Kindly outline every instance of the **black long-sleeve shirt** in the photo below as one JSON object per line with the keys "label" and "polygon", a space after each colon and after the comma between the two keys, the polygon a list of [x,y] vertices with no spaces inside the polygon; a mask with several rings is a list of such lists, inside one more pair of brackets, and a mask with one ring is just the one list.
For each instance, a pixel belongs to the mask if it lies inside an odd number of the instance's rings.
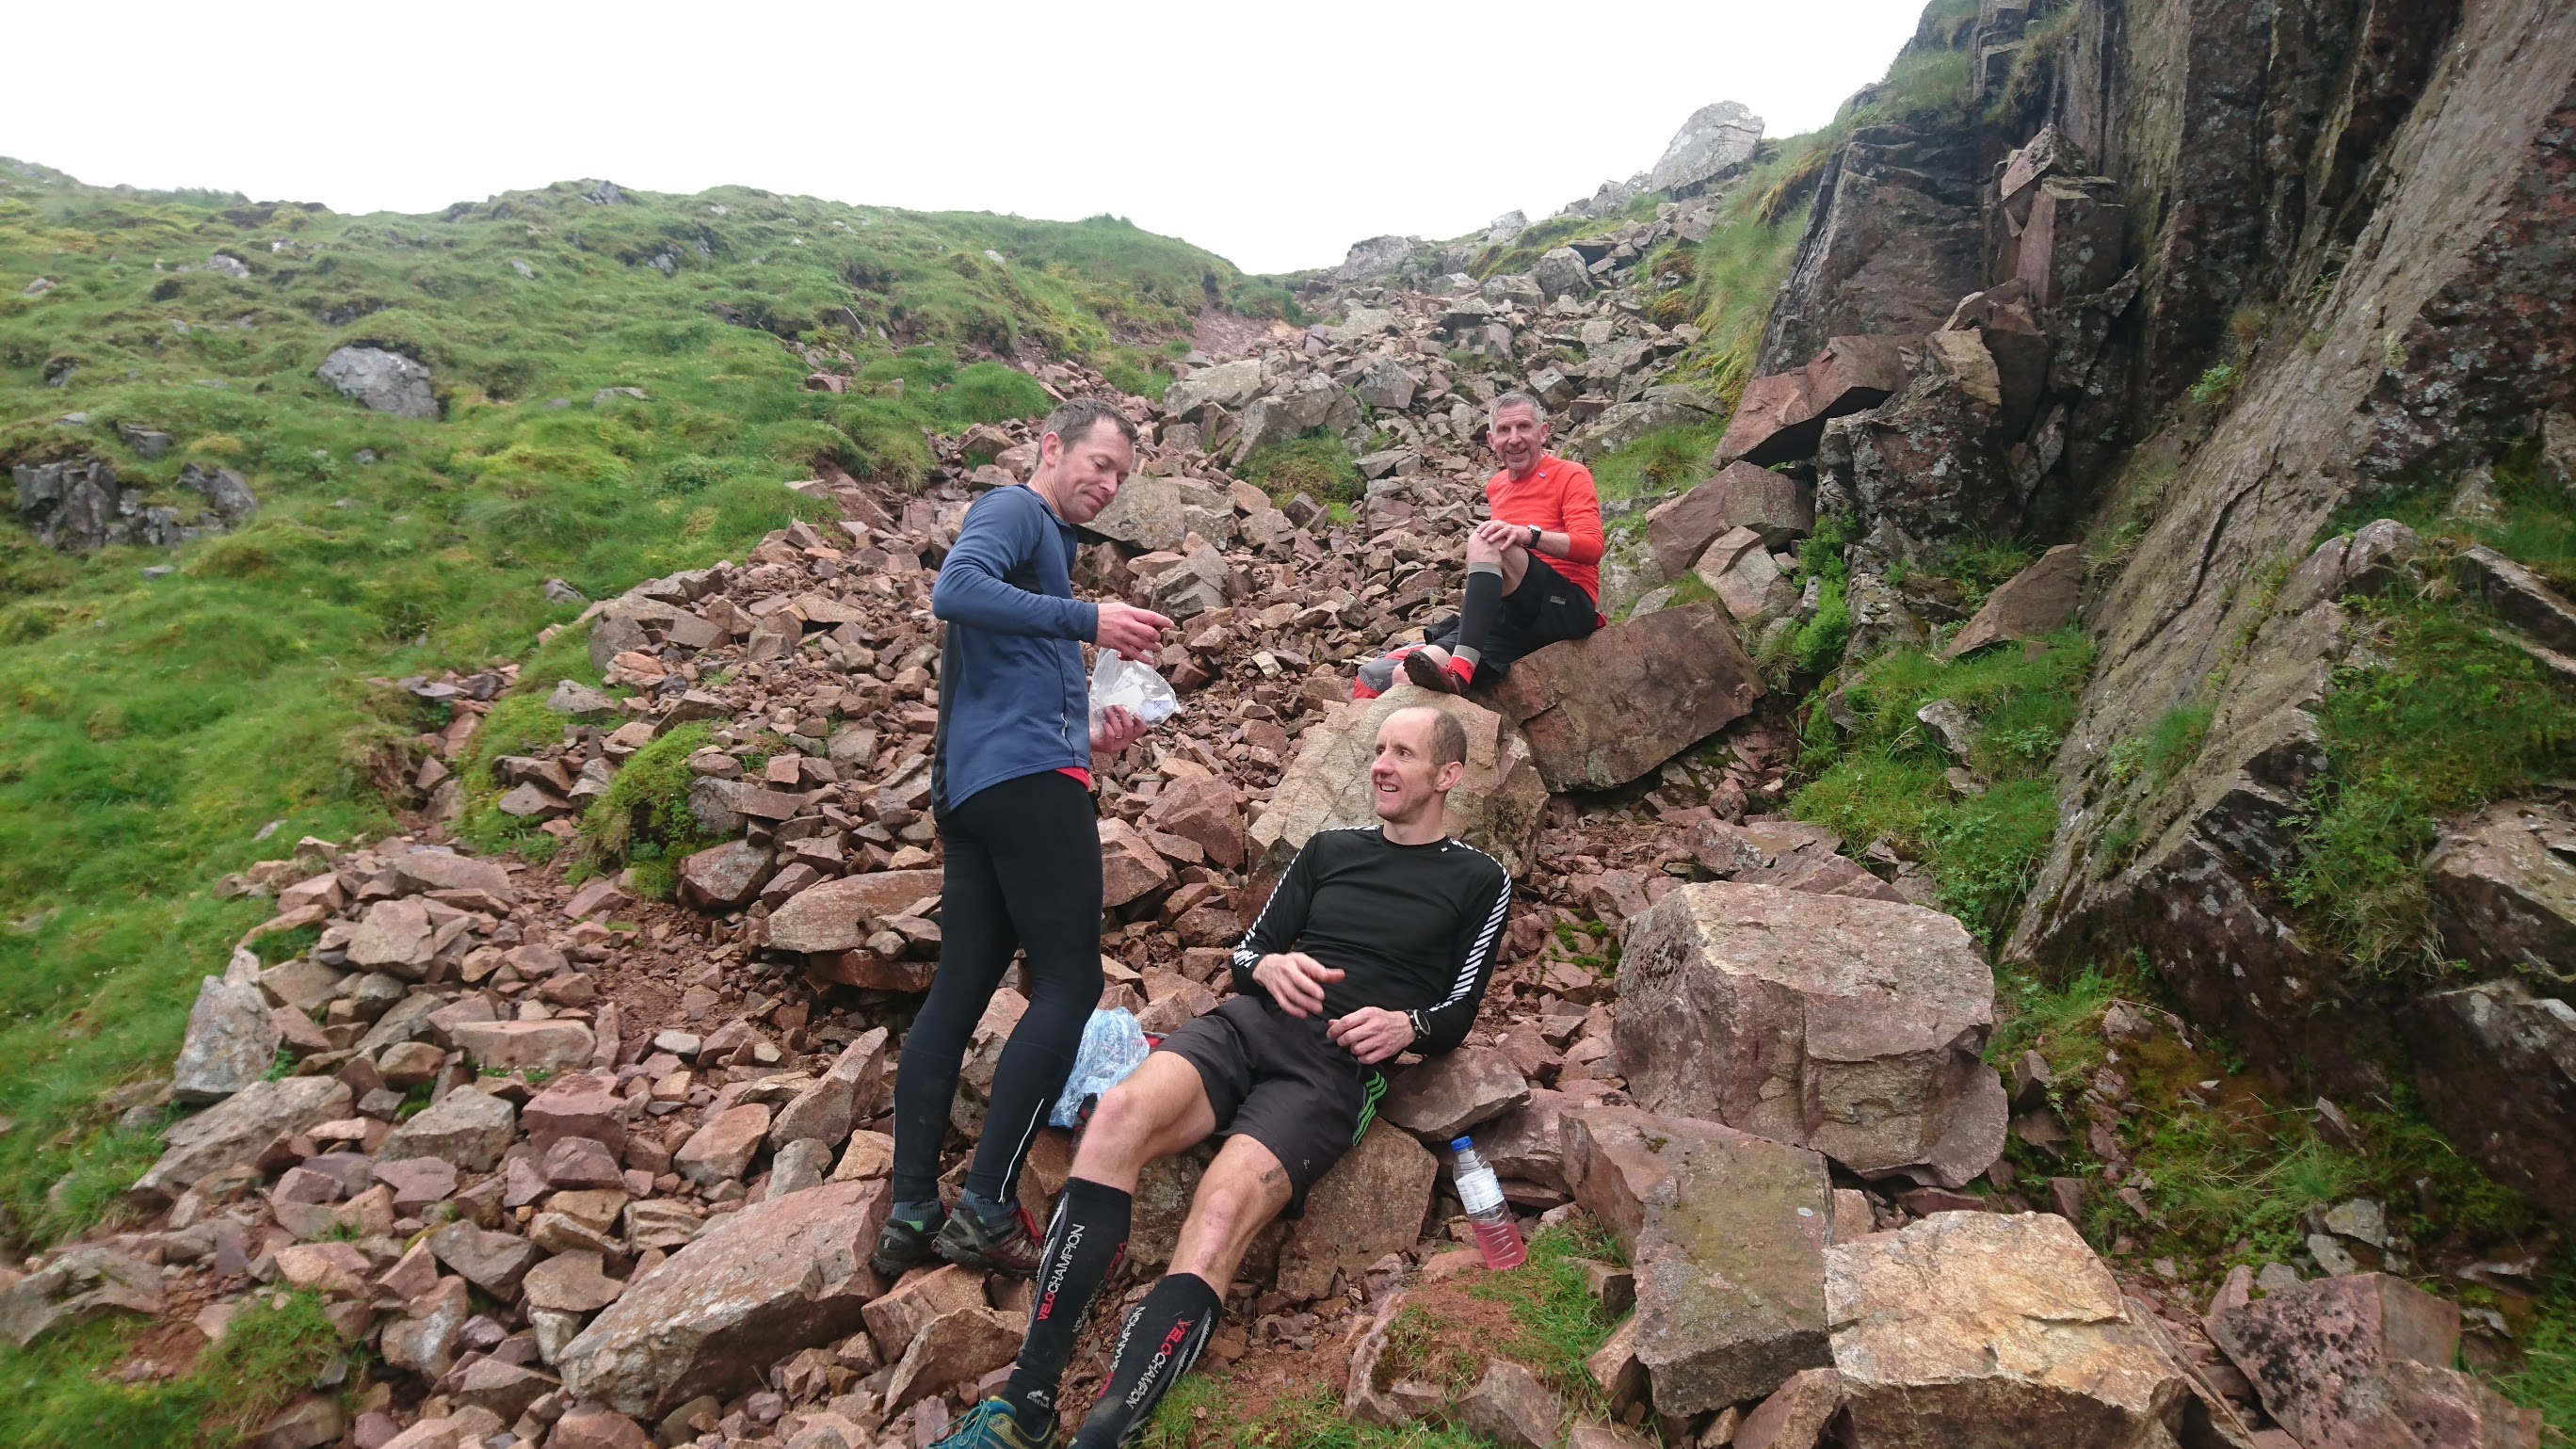
{"label": "black long-sleeve shirt", "polygon": [[1493,967],[1510,900],[1509,875],[1495,858],[1450,838],[1413,846],[1391,843],[1377,826],[1319,830],[1301,849],[1233,955],[1232,972],[1239,992],[1267,995],[1252,974],[1262,956],[1298,950],[1345,974],[1323,988],[1327,1019],[1370,1006],[1412,1015],[1418,1036],[1411,1049],[1429,1055],[1453,1050],[1473,1023]]}

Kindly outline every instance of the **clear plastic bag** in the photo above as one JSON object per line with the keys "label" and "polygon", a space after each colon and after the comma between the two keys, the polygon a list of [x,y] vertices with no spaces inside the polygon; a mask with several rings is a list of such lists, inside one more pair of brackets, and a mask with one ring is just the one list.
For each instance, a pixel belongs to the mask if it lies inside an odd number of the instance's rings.
{"label": "clear plastic bag", "polygon": [[1070,1129],[1079,1125],[1097,1099],[1136,1070],[1147,1057],[1152,1045],[1134,1015],[1123,1008],[1095,1010],[1087,1021],[1074,1062],[1049,1121],[1051,1125]]}
{"label": "clear plastic bag", "polygon": [[1180,710],[1177,697],[1171,686],[1151,666],[1127,659],[1111,650],[1101,650],[1090,679],[1088,716],[1091,729],[1098,730],[1108,708],[1125,707],[1139,716],[1148,726],[1160,724]]}

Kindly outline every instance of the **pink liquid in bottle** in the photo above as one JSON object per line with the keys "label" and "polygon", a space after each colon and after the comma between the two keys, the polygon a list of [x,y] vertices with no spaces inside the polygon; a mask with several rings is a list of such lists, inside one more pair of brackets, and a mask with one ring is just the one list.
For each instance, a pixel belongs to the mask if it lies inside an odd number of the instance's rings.
{"label": "pink liquid in bottle", "polygon": [[1469,1138],[1453,1139],[1453,1174],[1462,1206],[1469,1219],[1486,1269],[1499,1271],[1517,1267],[1526,1261],[1527,1252],[1511,1210],[1503,1197],[1497,1175],[1474,1150]]}

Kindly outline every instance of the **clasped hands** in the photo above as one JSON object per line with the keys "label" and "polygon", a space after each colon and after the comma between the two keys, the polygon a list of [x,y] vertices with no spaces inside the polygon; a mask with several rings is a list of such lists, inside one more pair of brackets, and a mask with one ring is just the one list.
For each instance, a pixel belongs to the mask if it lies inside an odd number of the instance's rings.
{"label": "clasped hands", "polygon": [[[1257,962],[1252,975],[1284,1012],[1299,1018],[1321,1014],[1324,1006],[1324,985],[1340,980],[1345,973],[1301,952],[1267,954]],[[1329,1022],[1326,1036],[1367,1066],[1393,1058],[1415,1042],[1415,1031],[1405,1013],[1365,1006]]]}

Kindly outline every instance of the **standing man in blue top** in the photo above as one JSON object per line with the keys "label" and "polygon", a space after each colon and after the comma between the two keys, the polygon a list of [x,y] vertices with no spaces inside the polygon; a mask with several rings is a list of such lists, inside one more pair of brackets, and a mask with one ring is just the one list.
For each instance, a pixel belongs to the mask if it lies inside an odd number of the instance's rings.
{"label": "standing man in blue top", "polygon": [[[1170,619],[1114,599],[1092,604],[1072,598],[1075,528],[1108,507],[1132,467],[1137,427],[1105,402],[1078,397],[1046,418],[1037,465],[1026,485],[993,489],[971,507],[938,575],[931,610],[945,625],[931,796],[945,848],[941,969],[902,1047],[896,1078],[892,1204],[872,1264],[890,1278],[936,1257],[975,1268],[1029,1274],[1040,1256],[1034,1226],[1016,1203],[1017,1180],[1031,1142],[1060,1093],[1103,985],[1098,947],[1103,881],[1089,767],[1095,753],[1115,755],[1146,728],[1129,710],[1113,709],[1092,730],[1082,641],[1137,659],[1150,659]],[[1025,950],[1028,1006],[999,1059],[982,1133],[956,1209],[944,1209],[937,1190],[938,1161],[968,1041],[1018,948]]]}

